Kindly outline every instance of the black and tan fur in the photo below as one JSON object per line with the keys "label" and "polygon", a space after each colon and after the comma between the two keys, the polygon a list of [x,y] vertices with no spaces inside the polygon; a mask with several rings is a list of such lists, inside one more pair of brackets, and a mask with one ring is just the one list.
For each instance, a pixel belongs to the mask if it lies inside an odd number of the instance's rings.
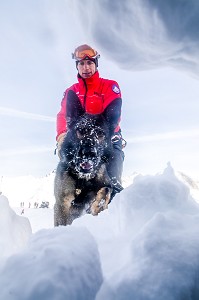
{"label": "black and tan fur", "polygon": [[84,213],[90,213],[95,216],[101,211],[107,208],[110,201],[112,190],[111,181],[107,172],[107,165],[112,153],[112,148],[111,137],[118,117],[116,112],[115,105],[118,105],[116,100],[113,104],[108,106],[104,113],[100,115],[91,115],[84,112],[78,98],[71,93],[67,102],[67,117],[68,131],[61,148],[60,154],[61,158],[57,168],[55,180],[54,190],[56,201],[54,208],[54,222],[55,226],[72,224],[73,220],[79,217]]}

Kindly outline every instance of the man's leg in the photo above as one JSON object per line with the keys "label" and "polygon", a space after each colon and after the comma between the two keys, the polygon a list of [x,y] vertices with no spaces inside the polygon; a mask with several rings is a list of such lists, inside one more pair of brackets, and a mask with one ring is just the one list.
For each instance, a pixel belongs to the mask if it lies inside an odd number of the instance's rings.
{"label": "man's leg", "polygon": [[109,176],[110,176],[113,187],[113,191],[111,196],[111,200],[115,195],[115,194],[120,192],[123,188],[121,184],[122,184],[122,173],[123,169],[124,153],[122,150],[122,139],[120,139],[115,141],[113,140],[112,139],[113,145],[113,153],[109,161],[107,169]]}

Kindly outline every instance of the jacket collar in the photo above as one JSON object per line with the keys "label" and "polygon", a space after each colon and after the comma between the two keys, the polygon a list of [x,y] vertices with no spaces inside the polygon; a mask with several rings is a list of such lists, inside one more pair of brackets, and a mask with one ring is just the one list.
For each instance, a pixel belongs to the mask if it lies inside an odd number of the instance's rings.
{"label": "jacket collar", "polygon": [[99,73],[97,70],[91,77],[84,79],[78,74],[77,76],[78,80],[78,81],[80,84],[84,84],[84,82],[85,82],[87,86],[94,85],[96,84],[99,79]]}

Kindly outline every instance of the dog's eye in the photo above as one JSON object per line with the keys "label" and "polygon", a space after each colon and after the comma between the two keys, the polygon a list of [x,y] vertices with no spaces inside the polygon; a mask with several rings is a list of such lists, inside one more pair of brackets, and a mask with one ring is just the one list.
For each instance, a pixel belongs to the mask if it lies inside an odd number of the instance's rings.
{"label": "dog's eye", "polygon": [[99,140],[103,140],[105,136],[104,132],[101,130],[97,130],[96,133],[97,137]]}

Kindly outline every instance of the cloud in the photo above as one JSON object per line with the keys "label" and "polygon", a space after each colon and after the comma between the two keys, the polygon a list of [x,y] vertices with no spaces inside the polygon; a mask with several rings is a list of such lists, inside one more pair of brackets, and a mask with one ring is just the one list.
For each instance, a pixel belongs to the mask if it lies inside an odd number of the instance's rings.
{"label": "cloud", "polygon": [[164,66],[171,66],[179,69],[188,71],[198,76],[199,66],[199,57],[198,53],[199,45],[199,36],[198,32],[199,24],[199,4],[197,0],[170,0],[164,1],[142,0],[118,0],[114,1],[110,0],[97,0],[92,2],[88,0],[82,2],[78,1],[74,1],[75,8],[78,14],[79,20],[102,52],[111,60],[115,61],[121,68],[132,70],[139,70],[156,68]]}
{"label": "cloud", "polygon": [[55,122],[55,119],[56,118],[43,115],[35,114],[27,112],[17,110],[4,107],[0,107],[0,114],[2,115],[16,117],[24,119],[27,119],[40,121],[51,122]]}
{"label": "cloud", "polygon": [[0,157],[5,157],[21,155],[29,154],[44,153],[49,152],[53,153],[54,150],[52,146],[51,147],[47,146],[32,146],[30,147],[26,147],[19,149],[11,149],[1,150],[0,153]]}
{"label": "cloud", "polygon": [[188,130],[178,131],[168,132],[157,134],[142,136],[136,137],[136,136],[132,138],[128,138],[128,143],[142,143],[156,141],[178,139],[184,138],[188,138],[199,137],[199,129],[191,129],[193,130]]}

